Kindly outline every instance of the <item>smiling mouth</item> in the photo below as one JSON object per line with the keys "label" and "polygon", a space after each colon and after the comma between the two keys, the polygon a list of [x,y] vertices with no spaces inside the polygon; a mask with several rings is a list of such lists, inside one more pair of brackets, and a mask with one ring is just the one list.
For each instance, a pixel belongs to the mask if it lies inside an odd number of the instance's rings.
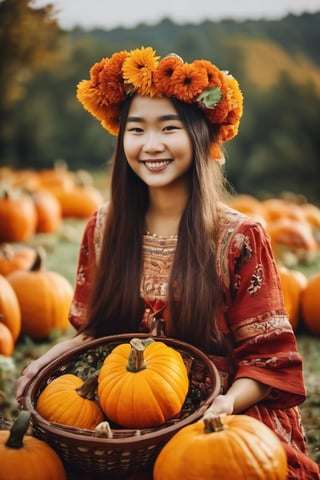
{"label": "smiling mouth", "polygon": [[169,165],[171,162],[171,160],[161,160],[157,161],[145,161],[144,163],[146,167],[150,170],[157,170],[162,169]]}

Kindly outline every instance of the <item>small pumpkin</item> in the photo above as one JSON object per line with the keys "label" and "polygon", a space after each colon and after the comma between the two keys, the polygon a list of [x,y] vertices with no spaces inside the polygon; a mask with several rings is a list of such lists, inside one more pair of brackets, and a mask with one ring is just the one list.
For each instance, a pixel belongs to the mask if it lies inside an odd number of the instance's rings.
{"label": "small pumpkin", "polygon": [[24,194],[20,191],[11,191],[5,190],[0,200],[0,242],[25,242],[30,240],[35,233],[37,217],[35,207],[29,195]]}
{"label": "small pumpkin", "polygon": [[12,286],[5,276],[0,275],[0,313],[1,321],[10,331],[14,342],[16,341],[21,331],[21,311],[18,299],[16,294]]}
{"label": "small pumpkin", "polygon": [[45,252],[43,248],[38,248],[34,264],[29,271],[14,271],[6,277],[14,290],[19,302],[21,313],[21,332],[39,340],[47,338],[54,329],[60,333],[64,333],[69,326],[68,315],[73,295],[73,288],[69,281],[62,275],[57,272],[45,270]]}
{"label": "small pumpkin", "polygon": [[97,209],[103,204],[104,200],[103,196],[98,189],[91,185],[76,184],[69,190],[62,190],[56,194],[61,206],[62,214],[62,218],[71,218],[86,219]]}
{"label": "small pumpkin", "polygon": [[0,275],[6,276],[13,271],[18,270],[26,270],[30,268],[34,261],[35,257],[35,249],[31,247],[23,245],[15,246],[9,243],[4,243],[0,245]]}
{"label": "small pumpkin", "polygon": [[8,327],[1,321],[2,317],[0,315],[0,354],[7,356],[9,356],[13,354],[15,344],[11,333]]}
{"label": "small pumpkin", "polygon": [[301,301],[302,293],[307,284],[307,278],[302,272],[293,269],[289,269],[284,266],[280,265],[279,267],[279,271],[282,289],[286,308],[288,315],[289,320],[294,330],[296,331],[298,327],[300,321],[301,309]]}
{"label": "small pumpkin", "polygon": [[1,478],[8,480],[49,480],[53,479],[60,480],[66,480],[67,476],[62,462],[56,452],[45,442],[30,435],[26,435],[30,419],[30,412],[25,411],[21,411],[18,416],[10,431],[6,430],[0,431],[0,454]]}
{"label": "small pumpkin", "polygon": [[179,430],[167,443],[160,452],[154,464],[153,480],[175,480],[179,479],[190,480],[203,480],[211,478],[217,480],[244,480],[248,479],[263,480],[285,480],[287,476],[287,458],[283,447],[279,439],[271,429],[261,422],[252,417],[245,415],[214,416],[207,413],[202,419]]}
{"label": "small pumpkin", "polygon": [[90,376],[85,382],[77,376],[72,374],[64,374],[51,381],[41,393],[38,399],[36,407],[37,412],[48,421],[71,426],[88,429],[93,429],[105,418],[99,406],[95,400],[96,389],[97,385],[97,375]]}
{"label": "small pumpkin", "polygon": [[36,230],[37,233],[57,233],[61,225],[62,216],[61,207],[59,202],[55,195],[49,191],[44,189],[39,189],[32,193],[32,198],[34,203],[37,215],[37,219]]}
{"label": "small pumpkin", "polygon": [[301,300],[301,309],[303,322],[309,332],[315,335],[320,336],[320,278],[320,272],[316,272],[308,278],[307,284],[305,288],[302,293]]}
{"label": "small pumpkin", "polygon": [[120,344],[107,356],[100,370],[98,381],[98,395],[101,408],[109,419],[121,426],[131,428],[143,428],[157,426],[179,414],[188,392],[189,382],[186,366],[180,353],[162,342],[149,339],[145,342],[138,338],[133,338],[130,343]]}

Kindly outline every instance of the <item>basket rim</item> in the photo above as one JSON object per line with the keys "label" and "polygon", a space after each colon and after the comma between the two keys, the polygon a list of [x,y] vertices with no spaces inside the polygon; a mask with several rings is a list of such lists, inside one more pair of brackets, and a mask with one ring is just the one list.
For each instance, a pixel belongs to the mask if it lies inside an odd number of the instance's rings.
{"label": "basket rim", "polygon": [[[73,348],[64,354],[45,365],[31,381],[27,384],[25,388],[22,408],[31,412],[32,418],[32,422],[54,435],[63,438],[63,443],[78,443],[78,445],[85,445],[89,448],[99,448],[108,446],[114,450],[123,450],[124,446],[135,449],[138,444],[141,447],[148,445],[156,440],[156,444],[170,437],[177,431],[189,424],[199,420],[206,410],[211,404],[220,391],[220,377],[217,368],[205,353],[196,347],[186,342],[171,337],[155,336],[143,333],[131,333],[129,334],[121,334],[101,337],[90,341],[82,345]],[[213,380],[212,385],[212,390],[202,404],[189,415],[177,421],[171,425],[158,428],[144,433],[118,438],[110,438],[93,435],[93,431],[70,426],[56,424],[45,419],[37,412],[34,403],[36,393],[46,377],[60,366],[64,364],[73,357],[82,353],[89,349],[108,343],[123,343],[133,338],[139,338],[143,339],[151,337],[157,341],[165,343],[174,348],[179,348],[196,357],[200,358],[204,363],[208,370],[209,377]],[[139,431],[139,429],[121,429],[122,432],[131,431]],[[91,435],[83,435],[90,432]],[[114,431],[117,429],[110,429]]]}

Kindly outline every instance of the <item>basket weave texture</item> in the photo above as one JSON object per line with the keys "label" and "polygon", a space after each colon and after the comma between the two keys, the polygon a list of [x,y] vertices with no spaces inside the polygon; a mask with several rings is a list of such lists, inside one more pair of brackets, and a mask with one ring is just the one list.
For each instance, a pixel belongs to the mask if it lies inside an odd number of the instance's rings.
{"label": "basket weave texture", "polygon": [[24,397],[24,409],[32,411],[31,424],[32,433],[37,437],[45,441],[55,449],[67,467],[91,474],[124,474],[147,471],[151,470],[158,454],[168,440],[181,428],[200,419],[208,407],[220,391],[220,383],[218,371],[208,357],[198,349],[187,343],[169,337],[153,337],[155,341],[160,341],[173,348],[181,354],[189,374],[189,391],[184,405],[179,416],[158,427],[139,430],[127,429],[111,424],[112,438],[98,436],[96,431],[77,428],[50,422],[40,416],[36,410],[37,400],[44,387],[56,377],[65,373],[73,372],[75,365],[80,365],[83,358],[93,358],[110,353],[115,346],[124,343],[129,343],[132,338],[148,338],[146,334],[122,334],[93,340],[82,346],[72,349],[43,368],[27,387]]}

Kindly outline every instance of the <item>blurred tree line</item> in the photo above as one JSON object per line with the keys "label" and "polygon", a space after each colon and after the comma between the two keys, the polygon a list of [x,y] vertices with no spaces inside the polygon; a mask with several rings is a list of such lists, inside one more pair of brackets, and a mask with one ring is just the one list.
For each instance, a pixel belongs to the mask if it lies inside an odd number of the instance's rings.
{"label": "blurred tree line", "polygon": [[320,141],[318,122],[320,107],[320,70],[319,31],[320,13],[296,16],[290,15],[279,21],[237,21],[204,22],[200,24],[177,25],[168,18],[153,26],[141,24],[136,27],[86,31],[79,28],[68,31],[61,30],[55,19],[55,13],[52,6],[35,9],[31,0],[1,0],[0,5],[0,38],[2,47],[0,61],[0,166],[41,169],[52,166],[57,159],[64,159],[70,168],[102,169],[106,167],[112,155],[115,140],[80,106],[75,97],[76,84],[87,76],[92,64],[117,50],[152,45],[161,56],[173,51],[190,61],[196,58],[209,58],[222,69],[229,70],[239,81],[245,98],[243,118],[238,136],[225,146],[227,160],[226,167],[227,177],[238,192],[246,192],[261,197],[279,194],[284,191],[292,191],[306,196],[311,202],[320,203],[319,177]]}

